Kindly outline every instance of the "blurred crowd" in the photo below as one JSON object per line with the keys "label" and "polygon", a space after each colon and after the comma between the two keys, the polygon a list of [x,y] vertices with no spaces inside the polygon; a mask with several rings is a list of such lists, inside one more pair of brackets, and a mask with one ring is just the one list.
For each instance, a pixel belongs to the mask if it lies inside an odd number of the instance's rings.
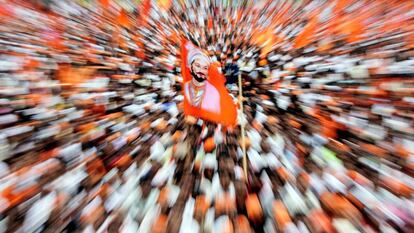
{"label": "blurred crowd", "polygon": [[[284,232],[414,232],[414,227],[414,58],[414,2],[391,0],[239,1],[91,0],[74,1],[0,0],[0,232],[131,232],[178,233],[211,232],[215,233]],[[183,35],[205,51],[213,61],[221,64],[221,72],[227,77],[227,86],[236,104],[245,106],[236,126],[228,127],[182,115],[180,39]],[[247,175],[243,169],[243,143],[247,151]],[[237,81],[239,75],[242,80],[242,98]],[[246,129],[246,140],[241,137],[241,126]]]}

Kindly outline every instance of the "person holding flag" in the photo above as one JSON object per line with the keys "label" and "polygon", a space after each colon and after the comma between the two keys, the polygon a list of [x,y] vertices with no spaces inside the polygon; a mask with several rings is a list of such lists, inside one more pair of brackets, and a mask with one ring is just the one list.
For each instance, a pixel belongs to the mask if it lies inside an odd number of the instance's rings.
{"label": "person holding flag", "polygon": [[212,63],[210,59],[203,51],[196,47],[190,42],[183,39],[182,42],[182,66],[184,101],[184,114],[225,125],[235,125],[237,112],[232,99],[225,88],[225,77],[220,73],[216,64]]}

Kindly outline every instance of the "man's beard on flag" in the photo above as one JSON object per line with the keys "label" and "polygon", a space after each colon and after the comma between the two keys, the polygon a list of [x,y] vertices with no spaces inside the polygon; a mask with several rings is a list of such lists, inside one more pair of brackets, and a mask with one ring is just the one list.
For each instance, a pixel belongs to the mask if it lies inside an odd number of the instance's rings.
{"label": "man's beard on flag", "polygon": [[198,82],[201,83],[205,81],[206,79],[204,76],[203,78],[204,74],[200,73],[201,72],[196,73],[192,70],[191,69],[191,74],[194,79]]}

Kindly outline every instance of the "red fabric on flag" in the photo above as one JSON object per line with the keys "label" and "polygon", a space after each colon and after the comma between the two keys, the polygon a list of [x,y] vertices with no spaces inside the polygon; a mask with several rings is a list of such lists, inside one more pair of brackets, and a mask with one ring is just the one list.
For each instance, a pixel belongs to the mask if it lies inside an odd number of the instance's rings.
{"label": "red fabric on flag", "polygon": [[[191,115],[205,120],[214,122],[222,124],[227,126],[236,124],[237,112],[236,107],[225,86],[225,80],[224,76],[220,73],[218,69],[217,64],[214,63],[210,64],[208,71],[208,77],[205,82],[209,83],[216,90],[219,95],[219,114],[205,109],[202,104],[200,107],[193,106],[186,96],[186,89],[185,87],[187,83],[191,82],[192,78],[191,74],[190,69],[187,65],[187,61],[189,50],[186,45],[194,46],[192,49],[200,50],[183,38],[182,43],[181,53],[182,63],[181,70],[183,78],[184,111],[184,115]],[[209,96],[202,96],[203,100],[210,101]]]}

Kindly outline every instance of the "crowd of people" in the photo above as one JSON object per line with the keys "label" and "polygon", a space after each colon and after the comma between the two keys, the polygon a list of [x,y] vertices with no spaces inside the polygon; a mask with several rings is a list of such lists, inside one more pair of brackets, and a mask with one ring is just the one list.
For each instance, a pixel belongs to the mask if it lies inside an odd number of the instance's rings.
{"label": "crowd of people", "polygon": [[[412,1],[342,1],[148,1],[38,1],[0,1],[0,232],[147,232],[162,233],[228,232],[235,233],[262,232],[414,232],[414,80],[414,5]],[[235,102],[244,109],[238,111],[238,125],[226,126],[183,115],[181,78],[180,37],[185,37],[204,50],[227,77],[227,87]],[[237,82],[239,74],[242,80],[242,97]],[[243,156],[247,156],[246,174],[243,164]],[[247,131],[242,141],[242,127]]]}

